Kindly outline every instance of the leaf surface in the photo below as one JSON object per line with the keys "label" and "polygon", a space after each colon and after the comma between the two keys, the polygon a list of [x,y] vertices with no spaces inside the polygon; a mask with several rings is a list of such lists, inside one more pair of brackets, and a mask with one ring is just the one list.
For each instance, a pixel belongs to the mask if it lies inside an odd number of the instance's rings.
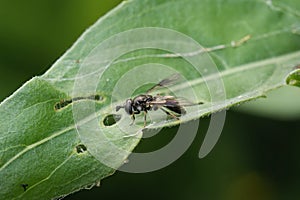
{"label": "leaf surface", "polygon": [[[124,111],[115,112],[115,106],[121,104],[128,98],[144,91],[158,82],[176,72],[181,74],[183,81],[170,87],[173,92],[189,100],[205,103],[187,108],[187,114],[180,120],[166,119],[164,113],[154,112],[150,114],[152,122],[147,121],[147,128],[151,129],[173,125],[195,119],[264,95],[268,91],[284,85],[299,83],[296,66],[300,63],[300,31],[299,17],[300,3],[293,1],[265,1],[259,0],[251,1],[229,0],[225,1],[211,0],[176,0],[172,1],[152,0],[139,1],[133,0],[124,2],[97,22],[81,36],[71,49],[64,54],[43,76],[33,78],[0,105],[0,185],[0,196],[4,199],[49,199],[63,196],[89,186],[97,185],[101,179],[111,174],[126,161],[127,157],[139,141],[140,137],[138,133],[142,130],[143,118],[138,116],[136,126],[129,126],[130,118]],[[116,114],[122,119],[114,125],[106,125],[107,115]],[[147,33],[142,35],[136,33]]]}

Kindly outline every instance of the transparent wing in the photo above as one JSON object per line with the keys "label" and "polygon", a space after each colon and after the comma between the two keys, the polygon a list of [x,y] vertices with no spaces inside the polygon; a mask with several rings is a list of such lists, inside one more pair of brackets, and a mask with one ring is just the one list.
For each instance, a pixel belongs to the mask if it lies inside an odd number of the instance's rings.
{"label": "transparent wing", "polygon": [[187,106],[192,106],[202,104],[202,102],[200,103],[195,103],[191,102],[184,98],[176,98],[173,96],[159,96],[159,95],[155,97],[153,101],[149,102],[146,104],[152,106],[153,110],[162,109],[166,112],[166,109],[175,113],[179,115],[186,114],[186,110],[183,108]]}
{"label": "transparent wing", "polygon": [[155,85],[146,92],[147,94],[159,88],[164,87],[170,85],[171,85],[178,80],[179,80],[180,76],[181,75],[177,73],[175,74],[174,74],[171,76],[165,79],[164,79],[157,84]]}
{"label": "transparent wing", "polygon": [[203,104],[203,102],[199,102],[195,103],[190,101],[185,98],[181,97],[167,96],[156,96],[153,101],[149,102],[146,102],[150,105],[159,105],[178,106],[178,105],[183,106],[193,106]]}
{"label": "transparent wing", "polygon": [[172,115],[171,113],[175,113],[175,115],[181,115],[186,113],[186,111],[179,101],[172,96],[158,96],[155,101],[150,102],[150,104],[154,110],[159,108],[163,110],[165,112]]}

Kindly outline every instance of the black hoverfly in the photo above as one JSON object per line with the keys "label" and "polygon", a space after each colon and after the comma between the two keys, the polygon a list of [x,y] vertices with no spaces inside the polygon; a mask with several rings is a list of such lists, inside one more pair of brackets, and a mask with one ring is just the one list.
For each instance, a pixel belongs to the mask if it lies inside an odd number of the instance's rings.
{"label": "black hoverfly", "polygon": [[186,100],[180,99],[169,95],[165,96],[158,94],[154,96],[149,94],[150,93],[159,88],[167,86],[172,84],[180,77],[178,73],[171,76],[171,77],[164,79],[149,89],[148,89],[146,93],[137,96],[132,99],[127,99],[124,105],[120,106],[116,106],[116,111],[119,111],[123,107],[127,114],[131,115],[133,120],[131,124],[133,124],[135,120],[135,115],[144,112],[144,128],[146,125],[146,116],[148,111],[161,109],[163,111],[168,115],[178,120],[180,116],[186,114],[186,111],[183,106],[189,106],[203,104],[201,103],[192,103]]}

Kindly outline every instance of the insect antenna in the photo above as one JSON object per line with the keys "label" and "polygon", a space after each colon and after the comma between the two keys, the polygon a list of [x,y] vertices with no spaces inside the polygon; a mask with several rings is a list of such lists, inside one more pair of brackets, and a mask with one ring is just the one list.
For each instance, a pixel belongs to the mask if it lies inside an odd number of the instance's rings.
{"label": "insect antenna", "polygon": [[116,112],[117,112],[122,108],[124,108],[124,106],[116,106]]}

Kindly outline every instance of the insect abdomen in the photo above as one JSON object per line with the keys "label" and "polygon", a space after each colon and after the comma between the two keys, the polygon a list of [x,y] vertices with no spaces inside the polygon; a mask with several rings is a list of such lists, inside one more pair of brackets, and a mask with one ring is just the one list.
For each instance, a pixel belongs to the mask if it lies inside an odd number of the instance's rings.
{"label": "insect abdomen", "polygon": [[171,106],[166,106],[168,105],[164,106],[164,107],[173,112],[179,114],[177,115],[182,115],[186,114],[186,111],[183,107],[179,106],[173,106],[175,105]]}

